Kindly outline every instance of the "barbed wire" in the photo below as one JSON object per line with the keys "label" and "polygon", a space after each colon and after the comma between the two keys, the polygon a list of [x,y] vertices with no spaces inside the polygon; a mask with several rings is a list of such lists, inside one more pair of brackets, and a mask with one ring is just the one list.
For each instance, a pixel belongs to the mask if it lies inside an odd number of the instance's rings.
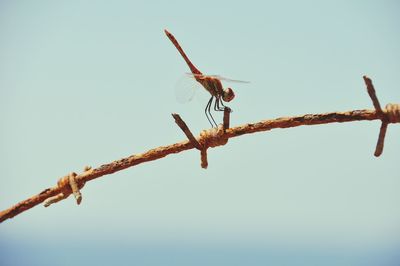
{"label": "barbed wire", "polygon": [[102,165],[97,168],[93,168],[86,166],[81,174],[77,174],[73,172],[59,179],[56,186],[44,190],[38,194],[26,199],[7,209],[0,212],[0,223],[15,216],[43,202],[45,207],[47,207],[68,197],[73,194],[78,205],[82,200],[82,195],[80,191],[88,181],[98,178],[102,176],[111,174],[139,164],[160,159],[170,154],[178,153],[195,148],[200,151],[201,167],[208,168],[207,152],[209,148],[213,148],[227,144],[230,138],[237,137],[246,134],[267,131],[277,128],[285,128],[296,127],[306,125],[314,125],[369,120],[381,120],[382,122],[374,155],[377,157],[382,154],[384,146],[385,135],[389,123],[400,123],[400,104],[387,104],[383,110],[376,95],[375,89],[370,78],[364,76],[363,78],[375,110],[355,110],[343,112],[334,112],[319,114],[307,114],[299,116],[289,117],[282,117],[243,125],[230,128],[230,109],[226,108],[224,112],[223,124],[215,128],[201,131],[200,135],[196,138],[181,117],[177,114],[171,114],[177,124],[186,136],[188,140],[164,146],[161,146],[140,154],[136,154]]}

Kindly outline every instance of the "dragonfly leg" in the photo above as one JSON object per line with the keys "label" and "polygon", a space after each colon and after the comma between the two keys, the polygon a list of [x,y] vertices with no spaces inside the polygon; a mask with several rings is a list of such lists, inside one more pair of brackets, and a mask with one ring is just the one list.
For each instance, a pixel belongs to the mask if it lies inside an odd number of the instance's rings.
{"label": "dragonfly leg", "polygon": [[223,108],[224,110],[226,106],[224,105],[222,99],[220,102]]}
{"label": "dragonfly leg", "polygon": [[211,97],[207,104],[205,108],[205,114],[209,122],[212,126],[214,126],[211,121],[208,115],[209,110],[208,112],[209,107],[211,104],[213,97]]}
{"label": "dragonfly leg", "polygon": [[211,108],[212,102],[214,98],[214,96],[212,96],[208,102],[205,109],[205,113],[208,120],[212,127],[217,126],[217,125],[211,113]]}
{"label": "dragonfly leg", "polygon": [[210,104],[208,108],[208,113],[211,118],[213,122],[213,127],[216,126],[214,127],[218,127],[218,126],[213,117],[211,111],[211,106],[213,98],[213,96],[210,103]]}
{"label": "dragonfly leg", "polygon": [[[214,110],[217,111],[224,111],[225,107],[221,99],[222,98],[218,98],[217,96],[214,106]],[[220,105],[221,103],[222,107]]]}
{"label": "dragonfly leg", "polygon": [[219,111],[219,97],[216,97],[216,99],[214,105],[214,111]]}

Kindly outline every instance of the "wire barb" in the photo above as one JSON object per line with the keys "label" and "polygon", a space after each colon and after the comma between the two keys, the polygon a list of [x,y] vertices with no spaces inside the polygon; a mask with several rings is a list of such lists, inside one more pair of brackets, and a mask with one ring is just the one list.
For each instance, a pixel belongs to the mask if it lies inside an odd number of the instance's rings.
{"label": "wire barb", "polygon": [[230,113],[233,111],[228,107],[226,106],[224,109],[223,123],[223,127],[224,131],[229,128],[230,124]]}
{"label": "wire barb", "polygon": [[172,115],[175,120],[176,123],[181,129],[187,137],[194,147],[200,150],[202,149],[201,145],[198,142],[190,130],[187,125],[182,119],[179,114],[173,113]]}
{"label": "wire barb", "polygon": [[75,198],[78,205],[80,204],[82,200],[82,196],[79,190],[79,188],[76,179],[77,174],[73,172],[69,174],[69,184],[71,188],[73,194]]}
{"label": "wire barb", "polygon": [[381,108],[381,106],[378,99],[376,95],[376,92],[371,79],[365,75],[364,74],[363,78],[366,85],[367,91],[371,99],[375,109],[379,115],[380,114],[383,118],[383,111]]}
{"label": "wire barb", "polygon": [[380,130],[375,150],[374,156],[379,157],[383,153],[385,137],[386,136],[387,128],[389,123],[400,123],[400,104],[387,104],[384,110],[382,110],[380,103],[377,97],[376,92],[371,79],[364,75],[363,78],[366,85],[367,91],[371,99],[374,106],[376,112],[382,123],[381,124]]}
{"label": "wire barb", "polygon": [[45,207],[49,207],[49,206],[62,200],[67,198],[70,195],[64,195],[64,193],[60,193],[55,196],[51,197],[49,197],[46,201],[45,199],[44,206]]}

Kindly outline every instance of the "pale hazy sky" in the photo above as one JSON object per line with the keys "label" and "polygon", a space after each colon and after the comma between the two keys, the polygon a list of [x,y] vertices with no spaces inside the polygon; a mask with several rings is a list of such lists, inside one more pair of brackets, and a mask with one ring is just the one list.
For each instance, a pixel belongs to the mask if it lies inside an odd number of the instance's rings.
{"label": "pale hazy sky", "polygon": [[[174,86],[188,68],[163,32],[165,27],[174,34],[196,66],[203,72],[252,81],[247,85],[235,86],[236,98],[229,105],[234,111],[231,118],[232,126],[283,116],[372,108],[361,75],[368,75],[373,79],[381,104],[400,101],[399,77],[400,63],[400,5],[398,1],[217,1],[0,1],[0,210],[56,184],[58,178],[72,171],[80,172],[85,165],[96,166],[162,145],[170,144],[186,139],[169,114],[179,112],[195,134],[209,126],[203,111],[206,102],[195,101],[182,105],[175,101]],[[49,208],[38,206],[0,225],[0,258],[5,265],[48,264],[43,258],[49,251],[56,260],[69,261],[56,245],[69,249],[77,242],[83,247],[91,246],[91,253],[73,249],[81,265],[106,262],[93,253],[106,252],[122,261],[135,263],[130,246],[178,245],[231,245],[238,249],[239,244],[259,247],[260,251],[290,246],[329,249],[333,247],[367,254],[367,250],[397,249],[400,236],[399,187],[400,126],[389,125],[384,153],[379,159],[373,155],[380,124],[374,121],[282,129],[231,139],[226,146],[209,150],[209,169],[200,169],[199,151],[193,150],[148,163],[89,182],[82,191],[84,202],[79,206],[70,198]],[[232,255],[221,256],[219,265],[227,264]],[[123,244],[126,249],[116,250],[116,243]],[[260,261],[268,262],[269,257],[260,255]],[[23,248],[27,254],[15,256]]]}

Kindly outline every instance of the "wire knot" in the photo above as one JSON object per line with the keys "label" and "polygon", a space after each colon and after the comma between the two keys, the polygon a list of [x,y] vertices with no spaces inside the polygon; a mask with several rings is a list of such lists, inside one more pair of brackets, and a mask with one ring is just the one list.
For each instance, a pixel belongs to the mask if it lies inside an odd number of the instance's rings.
{"label": "wire knot", "polygon": [[[78,205],[81,203],[82,199],[82,195],[80,191],[80,189],[82,189],[85,184],[86,183],[82,180],[78,180],[78,176],[75,172],[71,172],[71,173],[65,176],[60,178],[57,182],[57,186],[61,191],[60,193],[55,196],[49,198],[44,202],[44,206],[47,207],[54,203],[58,202],[69,197],[69,195],[73,194],[75,198]],[[89,166],[85,166],[84,171],[84,172],[88,172],[93,169]]]}
{"label": "wire knot", "polygon": [[225,137],[225,131],[222,125],[219,125],[218,128],[213,128],[206,130],[201,131],[200,133],[200,137],[198,141],[204,150],[210,147],[215,148],[213,147],[221,146],[225,145],[228,141],[228,138]]}
{"label": "wire knot", "polygon": [[389,103],[389,105],[388,103],[383,111],[385,113],[389,123],[400,123],[400,104],[393,104]]}
{"label": "wire knot", "polygon": [[201,152],[201,167],[205,169],[208,167],[207,153],[207,149],[211,147],[215,147],[224,145],[228,142],[228,138],[225,135],[225,131],[229,128],[230,120],[230,116],[231,110],[229,107],[225,107],[224,112],[223,124],[218,126],[217,128],[213,128],[206,130],[200,131],[200,136],[196,139],[186,124],[178,114],[172,114],[173,118],[174,118],[176,123],[181,129],[189,140],[192,145]]}

